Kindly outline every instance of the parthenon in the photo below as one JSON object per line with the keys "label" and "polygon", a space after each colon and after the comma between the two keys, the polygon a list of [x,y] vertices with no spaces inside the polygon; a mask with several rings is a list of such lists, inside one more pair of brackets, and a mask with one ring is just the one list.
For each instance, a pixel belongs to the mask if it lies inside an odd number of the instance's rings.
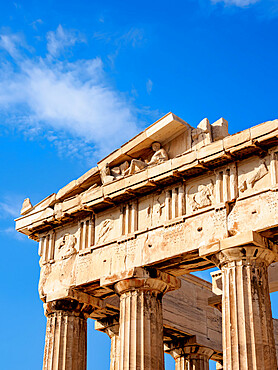
{"label": "parthenon", "polygon": [[[272,318],[270,292],[278,291],[278,211],[278,120],[265,122],[229,136],[227,121],[222,118],[211,124],[204,118],[195,129],[173,113],[169,113],[106,157],[82,176],[33,206],[29,198],[24,200],[20,216],[16,221],[16,230],[39,242],[40,268],[39,292],[47,320],[43,366],[43,370],[87,370],[87,319],[95,319],[95,330],[105,332],[111,339],[110,370],[164,370],[164,352],[173,356],[176,370],[193,369],[209,369],[209,359],[217,361],[217,369],[234,370],[272,370],[277,369],[278,339],[278,320]],[[212,284],[190,273],[218,267],[212,274]]]}

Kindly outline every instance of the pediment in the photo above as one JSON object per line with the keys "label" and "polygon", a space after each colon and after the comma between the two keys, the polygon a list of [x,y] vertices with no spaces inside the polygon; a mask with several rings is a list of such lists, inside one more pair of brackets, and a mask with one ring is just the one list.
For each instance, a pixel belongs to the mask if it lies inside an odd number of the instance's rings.
{"label": "pediment", "polygon": [[[141,172],[148,168],[150,170],[157,165],[163,163],[168,167],[170,161],[180,156],[190,152],[197,151],[215,141],[222,139],[228,135],[228,123],[222,118],[212,124],[205,118],[194,128],[177,116],[170,112],[110,154],[98,162],[97,166],[91,169],[78,179],[72,181],[57,192],[57,194],[53,194],[34,206],[32,206],[29,199],[26,199],[21,214],[26,216],[38,213],[43,209],[49,209],[49,213],[53,212],[53,205],[82,193],[89,192],[98,193],[103,191],[102,186],[110,183],[116,180],[131,176],[137,172]],[[160,147],[154,151],[154,143]]]}
{"label": "pediment", "polygon": [[122,163],[122,162],[141,157],[144,159],[152,153],[151,146],[154,142],[159,142],[163,146],[165,145],[178,136],[184,134],[189,138],[192,127],[187,123],[177,116],[170,112],[147,128],[129,141],[97,163],[100,170],[105,167],[107,163],[111,166],[117,166]]}

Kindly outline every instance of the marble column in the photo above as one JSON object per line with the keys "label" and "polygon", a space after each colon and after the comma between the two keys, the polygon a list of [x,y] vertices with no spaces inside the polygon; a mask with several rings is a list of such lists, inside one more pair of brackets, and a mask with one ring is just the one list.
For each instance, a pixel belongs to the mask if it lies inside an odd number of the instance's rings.
{"label": "marble column", "polygon": [[110,338],[111,339],[110,356],[110,370],[119,370],[120,348],[119,326],[119,320],[117,316],[117,318],[111,317],[112,318],[107,318],[103,320],[97,321],[95,323],[95,329],[102,332],[106,333]]}
{"label": "marble column", "polygon": [[109,327],[106,332],[109,336],[111,340],[110,359],[110,370],[119,370],[120,349],[119,327],[119,325],[116,329],[116,327]]}
{"label": "marble column", "polygon": [[119,370],[164,370],[163,330],[162,303],[162,296],[167,290],[176,288],[180,286],[178,279],[170,275],[152,270],[151,272],[142,270],[137,276],[119,281],[115,285],[115,290],[120,296],[120,351]]}
{"label": "marble column", "polygon": [[242,370],[260,369],[269,370],[277,369],[276,353],[275,348],[271,307],[268,282],[268,272],[267,268],[274,258],[274,254],[264,239],[258,235],[255,240],[250,244],[232,247],[232,240],[228,242],[226,247],[222,249],[218,256],[218,260],[222,273],[223,292],[222,297],[222,318],[223,326],[222,330],[223,340],[223,363],[224,369],[229,370],[239,369]]}
{"label": "marble column", "polygon": [[82,310],[82,305],[76,301],[68,300],[57,300],[44,305],[47,320],[45,344],[43,366],[43,370],[86,370],[87,366],[87,321]]}
{"label": "marble column", "polygon": [[185,344],[181,342],[175,345],[171,345],[171,349],[166,352],[171,354],[175,360],[175,370],[209,370],[209,358],[213,355],[214,351],[206,347],[197,345],[191,345]]}

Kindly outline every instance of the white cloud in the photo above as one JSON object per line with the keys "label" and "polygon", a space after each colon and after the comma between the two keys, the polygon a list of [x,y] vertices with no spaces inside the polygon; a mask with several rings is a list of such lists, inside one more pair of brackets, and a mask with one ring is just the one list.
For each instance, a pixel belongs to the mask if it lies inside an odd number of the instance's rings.
{"label": "white cloud", "polygon": [[3,218],[14,218],[19,216],[20,215],[20,211],[22,204],[22,197],[14,194],[15,195],[7,195],[3,196],[0,200],[0,217]]}
{"label": "white cloud", "polygon": [[232,5],[240,7],[246,7],[250,5],[254,4],[260,1],[261,0],[211,0],[213,4],[214,3],[218,3],[222,2],[226,4],[227,5]]}
{"label": "white cloud", "polygon": [[153,84],[152,80],[148,79],[147,83],[146,84],[146,89],[148,94],[150,94],[152,90]]}
{"label": "white cloud", "polygon": [[117,147],[137,133],[139,129],[136,109],[126,96],[111,86],[105,73],[102,60],[98,58],[87,60],[79,60],[70,63],[64,60],[58,60],[57,55],[67,45],[72,45],[78,40],[70,38],[68,33],[60,25],[55,33],[48,33],[48,50],[52,54],[45,57],[27,56],[18,47],[20,40],[13,35],[1,35],[0,47],[8,52],[12,58],[12,63],[5,60],[0,63],[0,113],[5,119],[6,126],[13,125],[25,131],[27,135],[33,135],[48,136],[60,151],[68,144],[68,154],[79,149],[91,154],[91,148],[99,156],[106,154]]}
{"label": "white cloud", "polygon": [[38,27],[36,26],[43,24],[43,23],[42,19],[37,19],[31,23],[32,26],[36,31]]}
{"label": "white cloud", "polygon": [[144,36],[144,32],[142,29],[138,28],[131,28],[130,30],[125,33],[117,39],[117,43],[122,44],[130,44],[134,47],[136,47],[139,43],[143,41]]}
{"label": "white cloud", "polygon": [[47,49],[50,55],[54,57],[56,57],[60,55],[60,53],[64,51],[65,49],[75,45],[78,42],[85,42],[85,39],[81,37],[74,31],[65,30],[60,24],[56,30],[57,31],[49,31],[46,36],[47,40]]}
{"label": "white cloud", "polygon": [[20,55],[18,50],[20,45],[23,44],[23,40],[21,36],[17,34],[9,35],[8,35],[2,34],[4,35],[0,35],[0,48],[4,49],[6,51],[14,58],[19,58]]}
{"label": "white cloud", "polygon": [[17,240],[22,241],[27,238],[26,237],[26,236],[16,231],[15,228],[11,226],[12,227],[8,227],[1,229],[0,228],[0,233],[5,234],[7,236]]}

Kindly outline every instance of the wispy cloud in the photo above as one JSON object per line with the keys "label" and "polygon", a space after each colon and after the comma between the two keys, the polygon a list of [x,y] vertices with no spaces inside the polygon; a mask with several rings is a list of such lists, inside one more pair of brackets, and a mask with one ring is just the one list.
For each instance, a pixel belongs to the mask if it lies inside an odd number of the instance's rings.
{"label": "wispy cloud", "polygon": [[7,35],[4,34],[0,35],[0,48],[4,49],[12,58],[17,58],[17,60],[20,56],[20,52],[19,48],[23,46],[25,43],[23,38],[21,35],[17,34]]}
{"label": "wispy cloud", "polygon": [[248,11],[252,10],[252,14],[256,16],[259,20],[272,19],[277,18],[278,14],[278,0],[199,0],[201,6],[204,6],[204,2],[207,4],[213,4],[210,7],[210,11],[217,7],[222,7],[226,11],[230,11],[234,12],[236,10],[243,10]]}
{"label": "wispy cloud", "polygon": [[225,3],[225,5],[231,6],[244,7],[248,7],[248,6],[259,2],[261,0],[211,0],[211,2],[215,4],[216,3]]}
{"label": "wispy cloud", "polygon": [[49,31],[46,36],[47,40],[47,49],[49,53],[52,57],[57,57],[65,50],[79,42],[84,42],[86,41],[84,37],[83,37],[74,30],[65,30],[60,24],[57,29],[54,31]]}
{"label": "wispy cloud", "polygon": [[0,229],[0,233],[4,234],[9,237],[15,239],[19,241],[24,241],[22,240],[26,239],[26,236],[16,231],[14,227],[10,226],[11,227],[8,227]]}
{"label": "wispy cloud", "polygon": [[36,30],[39,28],[36,26],[40,25],[44,24],[43,23],[42,19],[37,19],[31,23],[31,26]]}
{"label": "wispy cloud", "polygon": [[93,34],[93,38],[98,41],[104,42],[112,47],[112,51],[107,57],[111,65],[114,69],[116,59],[120,52],[124,49],[131,48],[129,47],[136,48],[142,46],[146,40],[143,28],[140,28],[133,27],[121,33],[118,30],[117,32],[97,31]]}
{"label": "wispy cloud", "polygon": [[[24,40],[18,35],[0,34],[0,48],[10,55],[10,58],[6,58],[4,53],[0,61],[0,113],[6,126],[14,126],[26,131],[28,135],[34,135],[47,136],[60,151],[67,145],[66,151],[71,155],[72,151],[87,150],[87,154],[92,148],[98,157],[117,147],[137,133],[139,129],[137,109],[125,95],[114,88],[109,81],[104,69],[103,61],[98,57],[88,60],[78,60],[71,62],[58,57],[64,50],[78,42],[83,42],[84,38],[78,38],[78,34],[64,30],[60,25],[56,31],[47,33],[47,45],[48,53],[45,58],[23,50]],[[140,37],[136,34],[127,36],[127,39],[136,41]]]}
{"label": "wispy cloud", "polygon": [[14,218],[19,216],[21,207],[22,205],[22,196],[19,196],[14,194],[12,195],[6,195],[1,198],[0,199],[0,218]]}
{"label": "wispy cloud", "polygon": [[143,40],[144,38],[144,33],[143,29],[139,28],[131,28],[125,33],[116,39],[116,42],[120,44],[130,44],[134,47],[138,46]]}
{"label": "wispy cloud", "polygon": [[146,89],[148,94],[150,94],[152,90],[153,86],[153,84],[152,80],[148,79],[146,85]]}

